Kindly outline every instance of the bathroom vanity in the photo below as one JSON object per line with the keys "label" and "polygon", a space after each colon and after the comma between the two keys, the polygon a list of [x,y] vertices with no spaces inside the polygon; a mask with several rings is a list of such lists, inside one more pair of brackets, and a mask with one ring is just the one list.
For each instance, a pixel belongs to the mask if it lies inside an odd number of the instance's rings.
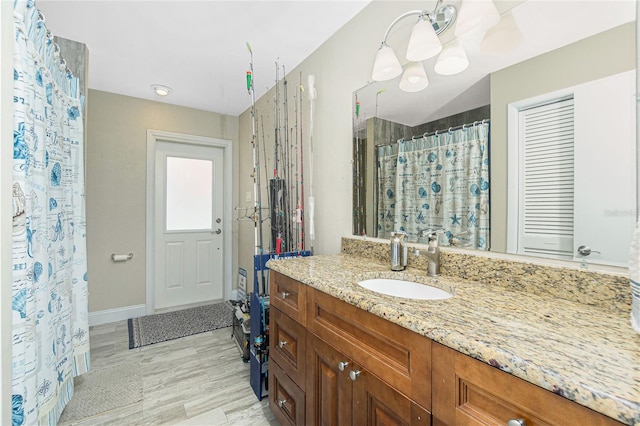
{"label": "bathroom vanity", "polygon": [[[573,425],[640,424],[640,337],[631,330],[627,313],[612,308],[561,299],[536,289],[515,290],[499,283],[479,282],[446,275],[428,279],[420,268],[410,267],[405,272],[390,272],[387,264],[369,253],[367,257],[344,253],[337,255],[271,261],[271,297],[269,405],[282,424],[398,424],[427,425],[490,424],[517,425],[559,424]],[[388,296],[362,288],[357,281],[377,277],[398,278],[425,283],[453,291],[451,299],[419,301]]]}

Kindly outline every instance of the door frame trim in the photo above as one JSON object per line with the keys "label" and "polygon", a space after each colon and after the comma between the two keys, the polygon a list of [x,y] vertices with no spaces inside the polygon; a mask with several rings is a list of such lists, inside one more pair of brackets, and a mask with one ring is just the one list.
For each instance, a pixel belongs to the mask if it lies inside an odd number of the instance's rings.
{"label": "door frame trim", "polygon": [[223,139],[191,135],[148,129],[147,134],[146,212],[146,311],[148,315],[154,314],[155,290],[155,212],[154,208],[155,202],[155,165],[156,145],[158,141],[215,147],[223,149],[224,162],[223,193],[224,206],[223,211],[225,219],[223,223],[223,296],[226,301],[231,297],[232,287],[232,168],[233,149],[232,141]]}

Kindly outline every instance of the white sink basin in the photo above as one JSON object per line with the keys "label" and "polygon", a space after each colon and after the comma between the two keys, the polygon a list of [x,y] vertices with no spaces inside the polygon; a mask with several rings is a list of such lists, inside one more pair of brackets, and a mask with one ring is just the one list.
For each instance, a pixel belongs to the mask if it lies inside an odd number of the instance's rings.
{"label": "white sink basin", "polygon": [[403,280],[380,278],[359,281],[358,283],[361,287],[383,294],[401,298],[427,300],[441,300],[451,298],[453,294],[439,288],[424,284]]}

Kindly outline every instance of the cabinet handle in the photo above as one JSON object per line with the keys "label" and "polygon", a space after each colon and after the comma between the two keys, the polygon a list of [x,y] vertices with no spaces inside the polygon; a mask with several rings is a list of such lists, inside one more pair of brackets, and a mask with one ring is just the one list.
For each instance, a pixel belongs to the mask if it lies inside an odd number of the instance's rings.
{"label": "cabinet handle", "polygon": [[287,403],[287,400],[286,399],[282,399],[277,401],[277,405],[281,408]]}
{"label": "cabinet handle", "polygon": [[281,291],[281,295],[282,299],[286,299],[290,294],[291,293],[283,291],[282,293]]}
{"label": "cabinet handle", "polygon": [[524,419],[511,419],[507,421],[507,426],[526,426],[526,423]]}
{"label": "cabinet handle", "polygon": [[279,341],[279,344],[278,344],[280,348],[283,348],[287,343],[287,341],[283,340]]}
{"label": "cabinet handle", "polygon": [[[354,381],[360,376],[361,372],[358,370],[356,371],[352,370],[349,375],[351,380]],[[511,426],[510,424],[509,426]]]}
{"label": "cabinet handle", "polygon": [[343,362],[339,362],[338,364],[338,368],[340,371],[344,371],[345,369],[349,364],[349,362],[345,362],[347,361]]}

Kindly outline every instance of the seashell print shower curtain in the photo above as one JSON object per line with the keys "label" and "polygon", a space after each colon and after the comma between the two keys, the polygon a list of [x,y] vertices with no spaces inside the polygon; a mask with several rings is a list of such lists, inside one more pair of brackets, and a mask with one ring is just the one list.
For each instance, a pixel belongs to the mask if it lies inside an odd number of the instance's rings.
{"label": "seashell print shower curtain", "polygon": [[12,377],[12,407],[13,425],[56,424],[63,409],[73,395],[73,378],[89,369],[88,306],[84,177],[82,108],[77,80],[66,68],[41,15],[32,1],[16,0],[14,4],[14,129],[13,194]]}
{"label": "seashell print shower curtain", "polygon": [[391,231],[401,230],[407,233],[411,241],[425,242],[418,239],[419,232],[423,230],[444,230],[443,234],[439,236],[439,243],[444,246],[450,245],[452,239],[456,240],[458,246],[483,250],[489,250],[489,123],[477,124],[416,139],[401,141],[396,145],[378,147],[378,237],[387,239]]}

